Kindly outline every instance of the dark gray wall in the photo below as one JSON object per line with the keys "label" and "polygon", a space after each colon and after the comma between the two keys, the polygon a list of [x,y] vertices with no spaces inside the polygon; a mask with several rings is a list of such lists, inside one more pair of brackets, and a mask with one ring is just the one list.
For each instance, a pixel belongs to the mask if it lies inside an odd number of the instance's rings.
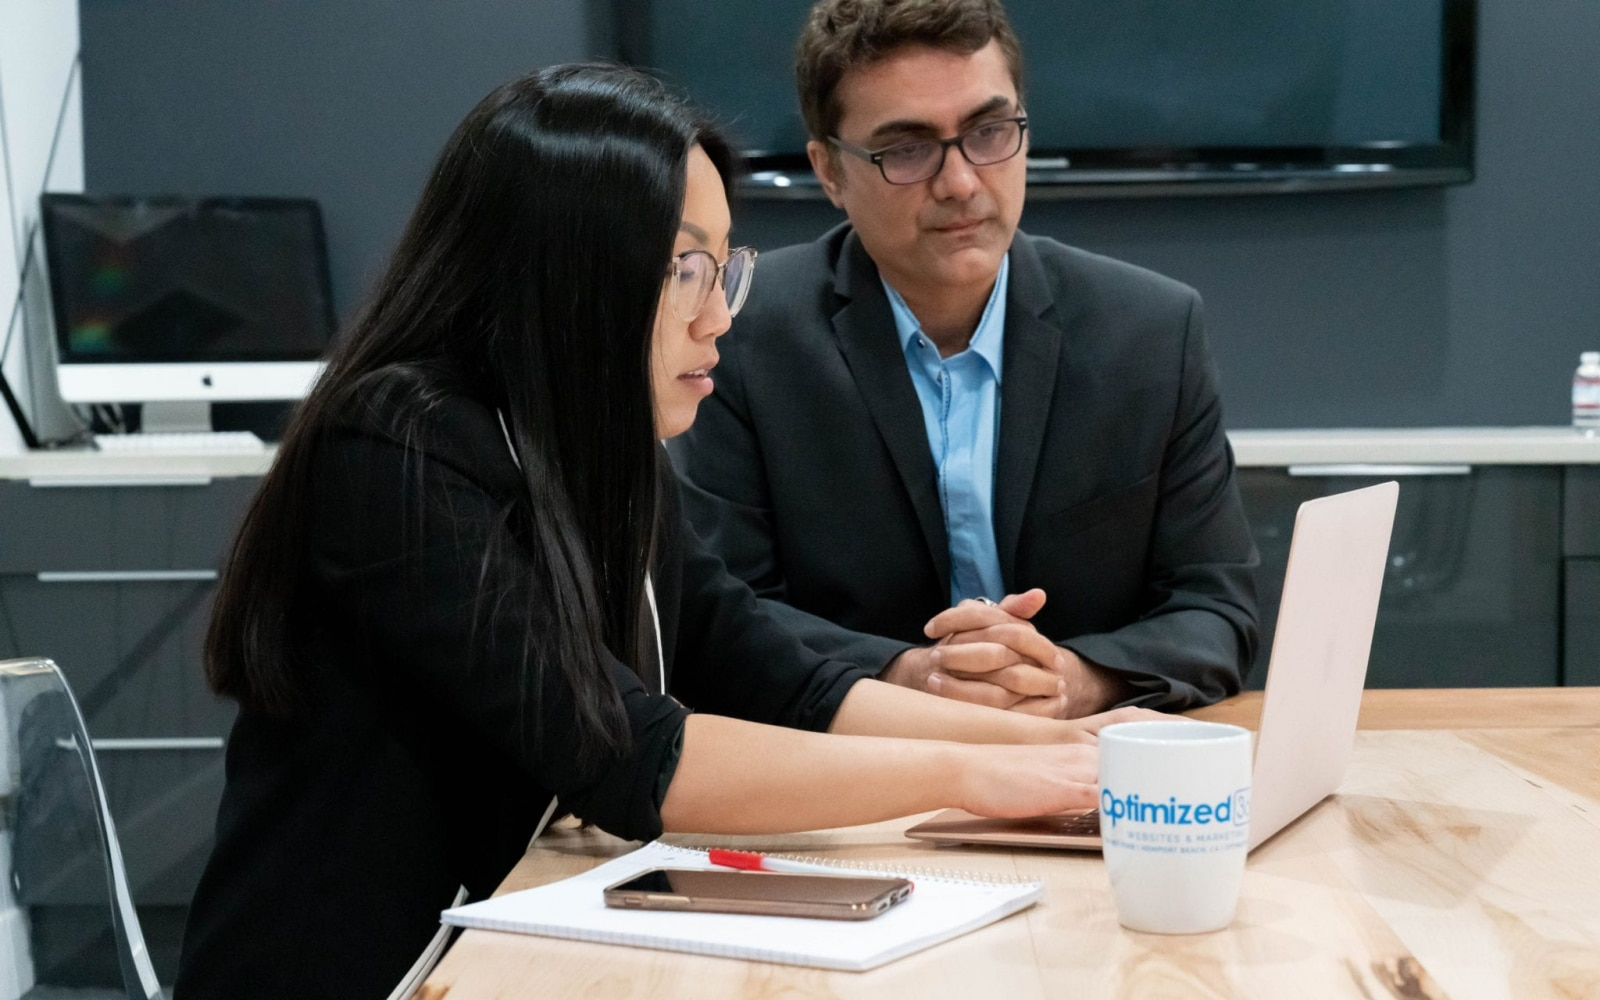
{"label": "dark gray wall", "polygon": [[[1024,227],[1171,274],[1204,292],[1232,427],[1566,423],[1571,372],[1580,350],[1600,348],[1600,196],[1600,5],[1591,0],[1481,0],[1478,177],[1472,185],[1447,189],[1281,196],[1031,203]],[[324,202],[340,306],[352,305],[397,233],[437,148],[466,109],[493,84],[527,67],[581,56],[591,49],[590,0],[359,3],[354,0],[179,5],[82,0],[88,183],[92,191],[177,191],[311,195]],[[811,237],[837,217],[826,204],[750,203],[739,213],[740,241],[768,247]]]}
{"label": "dark gray wall", "polygon": [[451,131],[473,104],[497,84],[535,66],[584,57],[588,47],[583,5],[575,0],[383,0],[228,0],[200,3],[81,0],[86,180],[90,192],[315,196],[322,204],[332,262],[335,298],[343,315],[355,306],[398,236],[435,157]]}

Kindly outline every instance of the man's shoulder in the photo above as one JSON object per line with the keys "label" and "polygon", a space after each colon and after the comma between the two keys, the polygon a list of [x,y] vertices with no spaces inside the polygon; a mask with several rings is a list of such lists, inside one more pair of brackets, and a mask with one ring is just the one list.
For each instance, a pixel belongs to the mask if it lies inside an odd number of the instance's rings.
{"label": "man's shoulder", "polygon": [[1025,254],[1031,254],[1038,262],[1053,291],[1081,296],[1087,291],[1116,297],[1131,296],[1167,298],[1188,302],[1198,298],[1198,292],[1189,285],[1144,267],[1063,243],[1050,237],[1026,234],[1018,231],[1013,247]]}
{"label": "man's shoulder", "polygon": [[836,266],[843,247],[852,230],[848,223],[842,223],[829,229],[814,239],[804,242],[761,251],[758,260],[758,271],[776,270],[788,275],[811,271],[824,272],[831,276]]}
{"label": "man's shoulder", "polygon": [[752,289],[726,340],[718,344],[728,367],[786,365],[794,362],[788,351],[811,351],[831,341],[824,335],[830,328],[830,322],[843,303],[834,289],[838,262],[850,230],[847,224],[833,229],[814,240],[759,253]]}

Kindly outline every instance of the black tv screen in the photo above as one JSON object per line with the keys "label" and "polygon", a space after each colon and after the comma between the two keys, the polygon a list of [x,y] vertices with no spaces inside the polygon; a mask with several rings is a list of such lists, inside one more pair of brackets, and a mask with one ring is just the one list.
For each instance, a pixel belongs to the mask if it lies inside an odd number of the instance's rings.
{"label": "black tv screen", "polygon": [[[1189,193],[1457,183],[1471,180],[1476,0],[1014,0],[1006,6],[1024,48],[1030,144],[1030,182],[1069,194]],[[751,158],[753,189],[773,194],[799,195],[813,183],[803,152],[806,138],[794,91],[791,53],[810,0],[625,0],[614,8],[620,58],[650,69],[717,114]]]}

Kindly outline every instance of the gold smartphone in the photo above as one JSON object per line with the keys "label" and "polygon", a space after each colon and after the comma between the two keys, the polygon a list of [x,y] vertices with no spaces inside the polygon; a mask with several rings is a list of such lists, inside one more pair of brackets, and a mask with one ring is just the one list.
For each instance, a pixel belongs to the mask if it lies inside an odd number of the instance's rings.
{"label": "gold smartphone", "polygon": [[604,891],[605,905],[618,908],[690,911],[792,916],[861,921],[878,915],[907,898],[913,883],[903,878],[880,876],[819,875],[752,871],[655,868],[609,886]]}

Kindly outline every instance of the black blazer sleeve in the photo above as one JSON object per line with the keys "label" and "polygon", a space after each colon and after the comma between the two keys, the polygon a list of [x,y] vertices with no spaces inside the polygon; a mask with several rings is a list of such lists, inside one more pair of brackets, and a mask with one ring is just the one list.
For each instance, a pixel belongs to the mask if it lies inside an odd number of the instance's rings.
{"label": "black blazer sleeve", "polygon": [[[373,672],[381,685],[406,685],[516,763],[533,785],[559,797],[562,807],[626,839],[652,839],[662,831],[656,800],[687,713],[673,698],[649,694],[632,669],[612,658],[605,665],[622,698],[634,742],[627,754],[579,756],[574,694],[555,664],[543,664],[535,711],[518,664],[528,618],[520,610],[533,608],[532,628],[550,626],[541,612],[550,596],[540,592],[525,543],[513,528],[512,507],[525,492],[489,412],[473,404],[450,401],[429,430],[422,455],[411,455],[385,435],[368,429],[341,429],[324,443],[314,501],[313,576],[320,620],[349,655],[342,658]],[[480,621],[473,602],[481,587],[490,587],[497,613]]]}
{"label": "black blazer sleeve", "polygon": [[791,607],[758,599],[747,584],[730,574],[721,559],[711,552],[681,511],[677,478],[670,474],[664,488],[668,502],[662,516],[664,550],[682,554],[681,572],[662,572],[664,581],[680,580],[682,589],[669,688],[694,710],[820,732],[828,729],[851,684],[874,673],[842,658],[829,658],[800,640],[790,624]]}
{"label": "black blazer sleeve", "polygon": [[[853,663],[876,675],[913,643],[903,638],[854,630],[796,605],[781,557],[773,499],[767,478],[761,436],[754,430],[741,359],[730,355],[730,348],[745,354],[744,345],[736,343],[724,347],[725,362],[715,370],[716,391],[701,403],[692,431],[667,445],[682,472],[682,497],[691,527],[703,540],[703,547],[724,562],[728,570],[752,589],[763,612],[817,653]],[[808,501],[813,506],[827,504],[826,486],[819,481],[817,495]],[[746,326],[739,330],[758,342],[760,331]],[[814,543],[826,547],[849,540],[817,539]],[[791,539],[791,544],[809,544],[805,538]],[[792,433],[807,433],[803,426],[792,429]],[[796,420],[809,423],[801,413]],[[791,433],[785,426],[777,431]]]}
{"label": "black blazer sleeve", "polygon": [[[1183,326],[1180,369],[1170,428],[1160,452],[1160,467],[1147,492],[1154,504],[1150,517],[1138,526],[1149,536],[1138,615],[1119,628],[1072,636],[1059,643],[1098,665],[1120,672],[1140,692],[1127,703],[1173,711],[1214,702],[1237,692],[1256,648],[1254,572],[1258,559],[1237,491],[1233,456],[1224,431],[1215,371],[1204,336],[1200,300],[1191,293]],[[1138,509],[1143,489],[1102,496],[1088,506],[1110,516],[1113,508]],[[1061,520],[1079,524],[1098,520],[1093,510],[1081,508]]]}

